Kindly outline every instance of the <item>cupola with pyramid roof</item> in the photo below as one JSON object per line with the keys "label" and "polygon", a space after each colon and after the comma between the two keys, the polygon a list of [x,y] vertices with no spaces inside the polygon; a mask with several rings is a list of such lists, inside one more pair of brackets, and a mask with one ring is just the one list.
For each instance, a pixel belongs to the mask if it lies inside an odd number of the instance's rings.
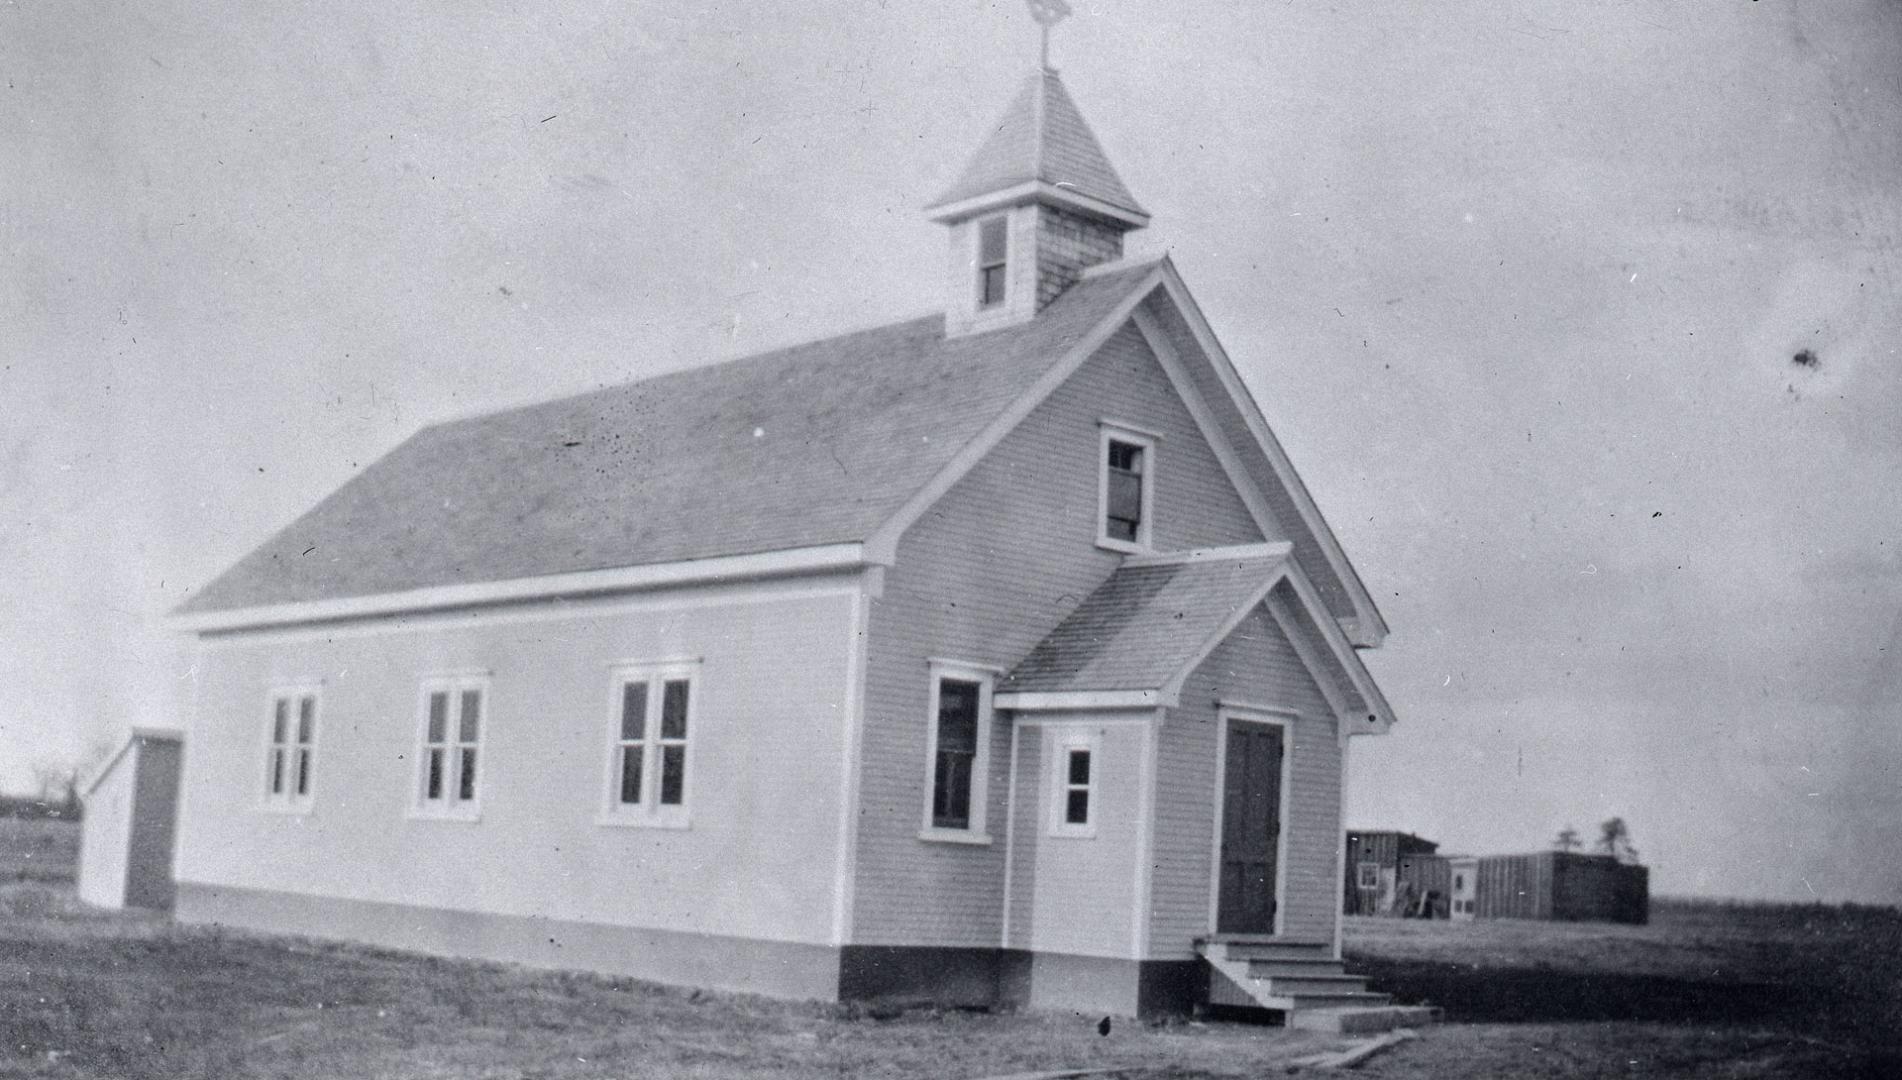
{"label": "cupola with pyramid roof", "polygon": [[1145,226],[1150,218],[1127,189],[1053,68],[1038,66],[957,179],[925,212],[933,220],[948,226],[950,243],[946,329],[951,337],[1028,321],[1079,278],[1087,267],[1121,259],[1124,233]]}

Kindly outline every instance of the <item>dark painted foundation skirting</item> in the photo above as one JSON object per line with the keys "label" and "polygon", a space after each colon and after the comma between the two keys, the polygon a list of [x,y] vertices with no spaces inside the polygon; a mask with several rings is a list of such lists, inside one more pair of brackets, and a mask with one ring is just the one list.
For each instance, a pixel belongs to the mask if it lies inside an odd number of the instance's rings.
{"label": "dark painted foundation skirting", "polygon": [[890,999],[932,1001],[948,1005],[985,1006],[1128,1016],[1182,1015],[1191,1012],[1207,992],[1206,967],[1200,960],[1148,961],[997,949],[888,946],[847,946],[842,950],[839,995],[844,1000]]}
{"label": "dark painted foundation skirting", "polygon": [[836,1000],[839,986],[839,951],[836,947],[455,910],[183,882],[178,883],[176,917],[181,922],[232,926],[262,931],[357,942],[437,955],[518,963],[537,967],[592,971],[672,985],[700,987],[803,1000]]}
{"label": "dark painted foundation skirting", "polygon": [[1141,961],[1138,977],[1138,1014],[1143,1017],[1188,1015],[1197,1007],[1207,1002],[1210,968],[1204,960]]}
{"label": "dark painted foundation skirting", "polygon": [[953,1006],[1003,1007],[1125,1016],[1182,1015],[1207,998],[1206,967],[1198,960],[1148,961],[988,948],[852,945],[837,947],[455,910],[184,882],[177,885],[177,920],[355,942],[430,954],[626,976],[653,982],[807,1000],[909,1000]]}
{"label": "dark painted foundation skirting", "polygon": [[951,1006],[992,1006],[999,1003],[999,960],[1002,950],[977,948],[849,945],[841,949],[838,990],[840,1000],[923,1000]]}

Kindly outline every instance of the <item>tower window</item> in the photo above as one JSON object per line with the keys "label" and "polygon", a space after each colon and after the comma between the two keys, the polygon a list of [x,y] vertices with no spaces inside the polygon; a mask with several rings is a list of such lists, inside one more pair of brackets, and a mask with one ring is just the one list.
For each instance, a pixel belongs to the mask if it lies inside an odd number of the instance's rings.
{"label": "tower window", "polygon": [[980,308],[988,308],[1000,304],[1005,300],[1007,251],[1007,219],[1000,216],[979,222],[978,290]]}

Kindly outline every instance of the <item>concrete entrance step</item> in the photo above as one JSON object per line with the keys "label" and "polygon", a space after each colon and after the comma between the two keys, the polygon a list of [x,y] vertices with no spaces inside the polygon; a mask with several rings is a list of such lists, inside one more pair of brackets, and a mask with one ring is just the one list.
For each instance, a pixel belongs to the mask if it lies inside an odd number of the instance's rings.
{"label": "concrete entrance step", "polygon": [[1438,1023],[1441,1018],[1441,1009],[1430,1006],[1381,1005],[1377,1006],[1347,1006],[1295,1009],[1286,1014],[1287,1027],[1337,1034],[1360,1034],[1377,1033]]}

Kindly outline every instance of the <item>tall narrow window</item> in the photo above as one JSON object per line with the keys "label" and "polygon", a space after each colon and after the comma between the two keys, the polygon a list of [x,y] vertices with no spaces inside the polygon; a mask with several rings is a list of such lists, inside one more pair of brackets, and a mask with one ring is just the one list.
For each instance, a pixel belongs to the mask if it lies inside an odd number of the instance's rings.
{"label": "tall narrow window", "polygon": [[931,681],[927,781],[928,790],[924,838],[984,842],[986,782],[993,674],[982,668],[934,661]]}
{"label": "tall narrow window", "polygon": [[487,675],[435,676],[424,681],[417,795],[417,810],[428,815],[474,818],[479,808],[480,748],[486,722]]}
{"label": "tall narrow window", "polygon": [[315,688],[291,688],[272,693],[266,752],[265,803],[272,809],[307,810],[313,791],[318,697]]}
{"label": "tall narrow window", "polygon": [[688,802],[694,671],[692,663],[662,665],[629,664],[616,668],[607,822],[683,826]]}
{"label": "tall narrow window", "polygon": [[1001,216],[987,219],[979,223],[978,282],[979,306],[986,309],[1004,302],[1006,291],[1007,239],[1007,219]]}
{"label": "tall narrow window", "polygon": [[1064,732],[1058,731],[1052,756],[1050,833],[1057,836],[1088,837],[1095,835],[1097,776],[1100,743],[1095,732]]}
{"label": "tall narrow window", "polygon": [[977,721],[980,684],[954,679],[941,679],[938,685],[938,722],[933,803],[933,825],[938,828],[969,829],[970,821],[972,768],[977,750]]}
{"label": "tall narrow window", "polygon": [[1149,548],[1152,516],[1155,437],[1105,426],[1100,446],[1100,495],[1101,513],[1098,539],[1101,544],[1121,550],[1138,550]]}

